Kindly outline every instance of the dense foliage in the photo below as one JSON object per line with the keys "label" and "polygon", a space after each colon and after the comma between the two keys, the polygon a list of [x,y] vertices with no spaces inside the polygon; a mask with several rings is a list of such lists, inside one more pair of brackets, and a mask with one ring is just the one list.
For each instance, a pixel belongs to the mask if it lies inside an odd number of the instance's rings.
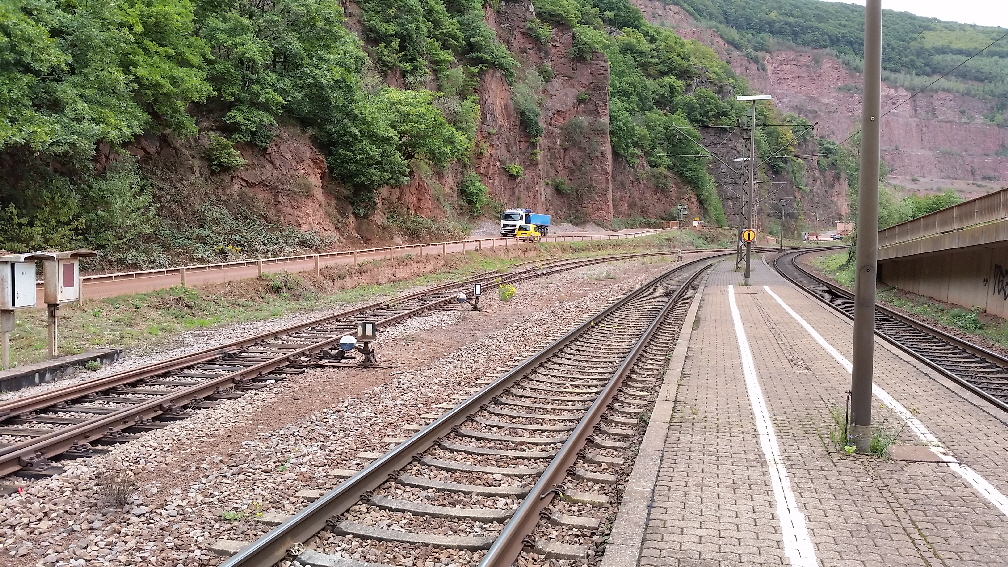
{"label": "dense foliage", "polygon": [[[882,62],[886,80],[910,88],[921,88],[931,81],[920,79],[949,73],[949,79],[935,86],[946,90],[987,97],[1005,97],[1008,93],[1008,41],[992,42],[1004,36],[1005,29],[946,22],[890,10],[883,10]],[[858,67],[863,56],[864,8],[853,4],[804,0],[672,0],[693,15],[717,29],[727,41],[756,58],[754,52],[768,51],[775,40],[807,47],[835,50],[845,60]],[[968,63],[958,66],[975,54]],[[1003,101],[999,110],[1004,111]]]}
{"label": "dense foliage", "polygon": [[[470,171],[480,112],[474,90],[485,71],[499,71],[510,84],[519,122],[534,145],[545,130],[541,111],[554,70],[547,64],[523,68],[487,24],[484,10],[500,8],[477,0],[361,0],[363,41],[348,30],[339,0],[119,0],[101,3],[66,0],[10,0],[0,4],[0,198],[0,248],[16,250],[86,246],[103,250],[114,263],[161,267],[181,260],[220,261],[242,254],[276,254],[325,242],[320,236],[273,225],[253,201],[219,192],[229,184],[223,173],[242,169],[253,151],[269,146],[282,125],[307,129],[326,158],[329,175],[348,190],[342,197],[358,217],[368,217],[376,206],[379,187],[406,183],[418,166]],[[536,16],[521,27],[547,52],[555,27],[570,28],[573,40],[566,56],[576,61],[607,57],[611,71],[610,120],[573,120],[563,126],[569,139],[588,144],[608,129],[615,154],[649,167],[659,185],[666,188],[673,173],[692,186],[712,223],[726,222],[701,145],[700,128],[738,124],[748,107],[733,100],[748,89],[710,49],[649,24],[628,0],[533,0]],[[786,169],[797,138],[797,129],[759,128],[757,144],[774,171]],[[137,162],[125,148],[140,137],[168,134],[178,155],[175,163]],[[461,177],[457,188],[463,214],[479,215],[490,203],[485,184],[471,171]],[[771,110],[760,108],[759,123],[782,122]],[[510,162],[503,168],[516,179],[525,175],[521,165]],[[570,195],[585,191],[572,180],[558,180]],[[590,93],[578,93],[578,104],[588,102]]]}
{"label": "dense foliage", "polygon": [[929,195],[910,195],[902,197],[891,187],[882,184],[879,191],[879,229],[883,229],[924,216],[955,205],[963,201],[962,197],[952,190],[947,190],[941,193]]}
{"label": "dense foliage", "polygon": [[[6,85],[0,97],[0,159],[23,164],[0,179],[1,216],[9,230],[0,232],[0,247],[15,250],[88,246],[101,248],[108,243],[94,235],[111,228],[100,209],[108,199],[119,199],[124,186],[115,169],[128,170],[130,192],[144,196],[134,202],[148,220],[142,233],[127,233],[153,247],[148,264],[170,263],[169,253],[209,260],[227,259],[226,246],[216,258],[195,242],[202,230],[199,224],[182,225],[165,183],[155,175],[144,175],[130,159],[104,173],[92,169],[97,144],[124,145],[145,132],[170,132],[183,137],[197,134],[197,118],[209,117],[226,138],[211,130],[203,153],[212,172],[228,170],[245,164],[233,142],[247,142],[264,148],[271,141],[282,117],[290,117],[312,131],[326,155],[331,175],[351,188],[349,199],[358,215],[370,215],[378,186],[403,183],[409,177],[409,161],[420,158],[440,167],[470,155],[479,107],[457,87],[451,93],[397,89],[366,81],[367,56],[360,41],[343,26],[344,16],[337,0],[126,0],[114,3],[84,3],[42,0],[17,0],[0,4],[0,80]],[[480,45],[499,54],[500,43],[488,42],[484,31],[461,29],[460,52],[480,57]],[[197,236],[187,240],[162,237],[179,229]],[[264,223],[262,229],[277,234],[290,232]],[[249,241],[242,249],[250,252],[261,247]],[[458,16],[460,20],[472,13],[471,5]],[[278,242],[273,254],[288,246]],[[444,79],[452,84],[450,69]]]}

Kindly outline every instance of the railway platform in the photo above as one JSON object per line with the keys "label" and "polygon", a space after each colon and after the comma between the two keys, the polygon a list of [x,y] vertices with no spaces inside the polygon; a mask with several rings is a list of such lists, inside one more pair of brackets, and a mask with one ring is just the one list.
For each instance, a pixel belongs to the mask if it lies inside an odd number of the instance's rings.
{"label": "railway platform", "polygon": [[882,434],[897,435],[888,458],[848,454],[830,440],[839,431],[833,414],[843,413],[850,384],[851,324],[848,319],[795,288],[759,259],[754,257],[751,286],[745,287],[730,260],[717,264],[697,297],[677,346],[603,558],[605,566],[705,566],[772,565],[862,567],[887,566],[994,566],[1008,563],[1008,416],[883,340],[876,338],[872,425]]}

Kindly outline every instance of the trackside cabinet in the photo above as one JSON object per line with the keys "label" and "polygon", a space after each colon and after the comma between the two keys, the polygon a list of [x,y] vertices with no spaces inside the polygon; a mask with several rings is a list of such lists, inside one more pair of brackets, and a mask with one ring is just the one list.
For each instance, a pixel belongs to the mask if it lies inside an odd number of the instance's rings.
{"label": "trackside cabinet", "polygon": [[56,311],[61,304],[76,302],[81,299],[81,281],[79,267],[80,258],[96,256],[95,252],[88,250],[78,250],[69,252],[43,252],[36,254],[43,257],[44,300],[47,305],[48,314],[50,356],[55,357],[58,350],[58,336]]}
{"label": "trackside cabinet", "polygon": [[80,297],[79,258],[61,257],[70,253],[57,253],[50,258],[46,259],[43,263],[44,289],[44,302],[49,305],[66,303],[79,301]]}
{"label": "trackside cabinet", "polygon": [[30,254],[13,254],[0,257],[0,310],[13,310],[36,307],[36,265],[34,256]]}
{"label": "trackside cabinet", "polygon": [[0,347],[3,369],[9,368],[9,333],[15,329],[16,319],[16,310],[36,307],[36,261],[39,256],[32,254],[11,254],[0,256],[0,343]]}

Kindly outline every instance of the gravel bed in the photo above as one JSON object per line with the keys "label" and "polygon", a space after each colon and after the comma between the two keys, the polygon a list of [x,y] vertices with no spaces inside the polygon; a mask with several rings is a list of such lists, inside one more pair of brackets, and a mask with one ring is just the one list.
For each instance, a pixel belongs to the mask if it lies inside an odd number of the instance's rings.
{"label": "gravel bed", "polygon": [[434,447],[427,453],[430,457],[441,460],[453,462],[463,463],[475,466],[490,467],[508,467],[541,468],[548,464],[548,460],[540,459],[520,459],[507,457],[503,457],[496,455],[482,455],[449,451],[438,447]]}
{"label": "gravel bed", "polygon": [[[383,452],[388,445],[381,440],[409,423],[426,423],[421,414],[443,412],[433,406],[452,401],[452,395],[471,387],[495,368],[512,366],[669,265],[661,263],[622,262],[614,265],[592,266],[518,285],[518,295],[507,304],[486,296],[479,312],[461,309],[414,319],[382,332],[375,344],[381,363],[392,367],[372,370],[317,368],[220,404],[127,443],[109,447],[107,454],[62,463],[67,472],[52,478],[20,482],[20,491],[0,499],[0,565],[48,567],[74,565],[178,567],[219,565],[223,560],[205,550],[217,538],[250,541],[269,529],[256,519],[264,511],[292,514],[305,505],[293,495],[302,488],[329,489],[341,482],[337,469],[356,468],[360,452]],[[166,352],[135,354],[86,377],[102,376],[310,319],[318,314],[299,314],[271,321],[188,333]],[[399,565],[473,564],[472,553],[417,549],[395,561]],[[10,394],[7,399],[73,383],[68,381]],[[537,329],[537,336],[513,340],[517,326]],[[340,538],[340,549],[363,549],[359,541]],[[125,505],[113,503],[110,481],[126,499]],[[394,558],[397,546],[385,546],[381,557]]]}
{"label": "gravel bed", "polygon": [[438,502],[441,506],[460,507],[475,507],[492,509],[511,510],[517,509],[521,502],[518,498],[467,494],[460,493],[432,492],[426,489],[393,483],[387,483],[374,491],[374,495],[430,503]]}
{"label": "gravel bed", "polygon": [[422,465],[411,465],[404,469],[404,474],[409,476],[437,481],[488,487],[517,487],[530,485],[527,478],[498,474],[490,474],[479,472],[448,470]]}

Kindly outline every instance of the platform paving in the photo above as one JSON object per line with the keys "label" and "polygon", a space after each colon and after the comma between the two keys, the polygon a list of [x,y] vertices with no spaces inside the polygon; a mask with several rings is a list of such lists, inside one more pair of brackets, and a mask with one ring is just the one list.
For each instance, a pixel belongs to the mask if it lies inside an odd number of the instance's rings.
{"label": "platform paving", "polygon": [[[1008,493],[1008,416],[882,341],[876,341],[875,384],[910,412],[955,461],[940,461],[896,412],[877,397],[873,400],[873,422],[884,430],[901,431],[897,444],[911,447],[895,453],[910,460],[844,454],[831,444],[832,408],[843,408],[851,374],[762,286],[767,286],[816,330],[844,358],[851,360],[851,325],[849,320],[791,286],[761,260],[753,262],[752,285],[744,288],[731,260],[719,263],[705,281],[692,332],[685,334],[669,371],[602,563],[607,567],[628,566],[816,565],[846,567],[903,566],[1008,566],[1008,500],[998,500]],[[729,302],[729,286],[733,286],[739,317],[752,355],[752,371],[765,407],[763,437],[753,404]],[[975,486],[963,477],[971,470],[982,480]],[[802,553],[802,537],[807,537],[807,553]]]}

